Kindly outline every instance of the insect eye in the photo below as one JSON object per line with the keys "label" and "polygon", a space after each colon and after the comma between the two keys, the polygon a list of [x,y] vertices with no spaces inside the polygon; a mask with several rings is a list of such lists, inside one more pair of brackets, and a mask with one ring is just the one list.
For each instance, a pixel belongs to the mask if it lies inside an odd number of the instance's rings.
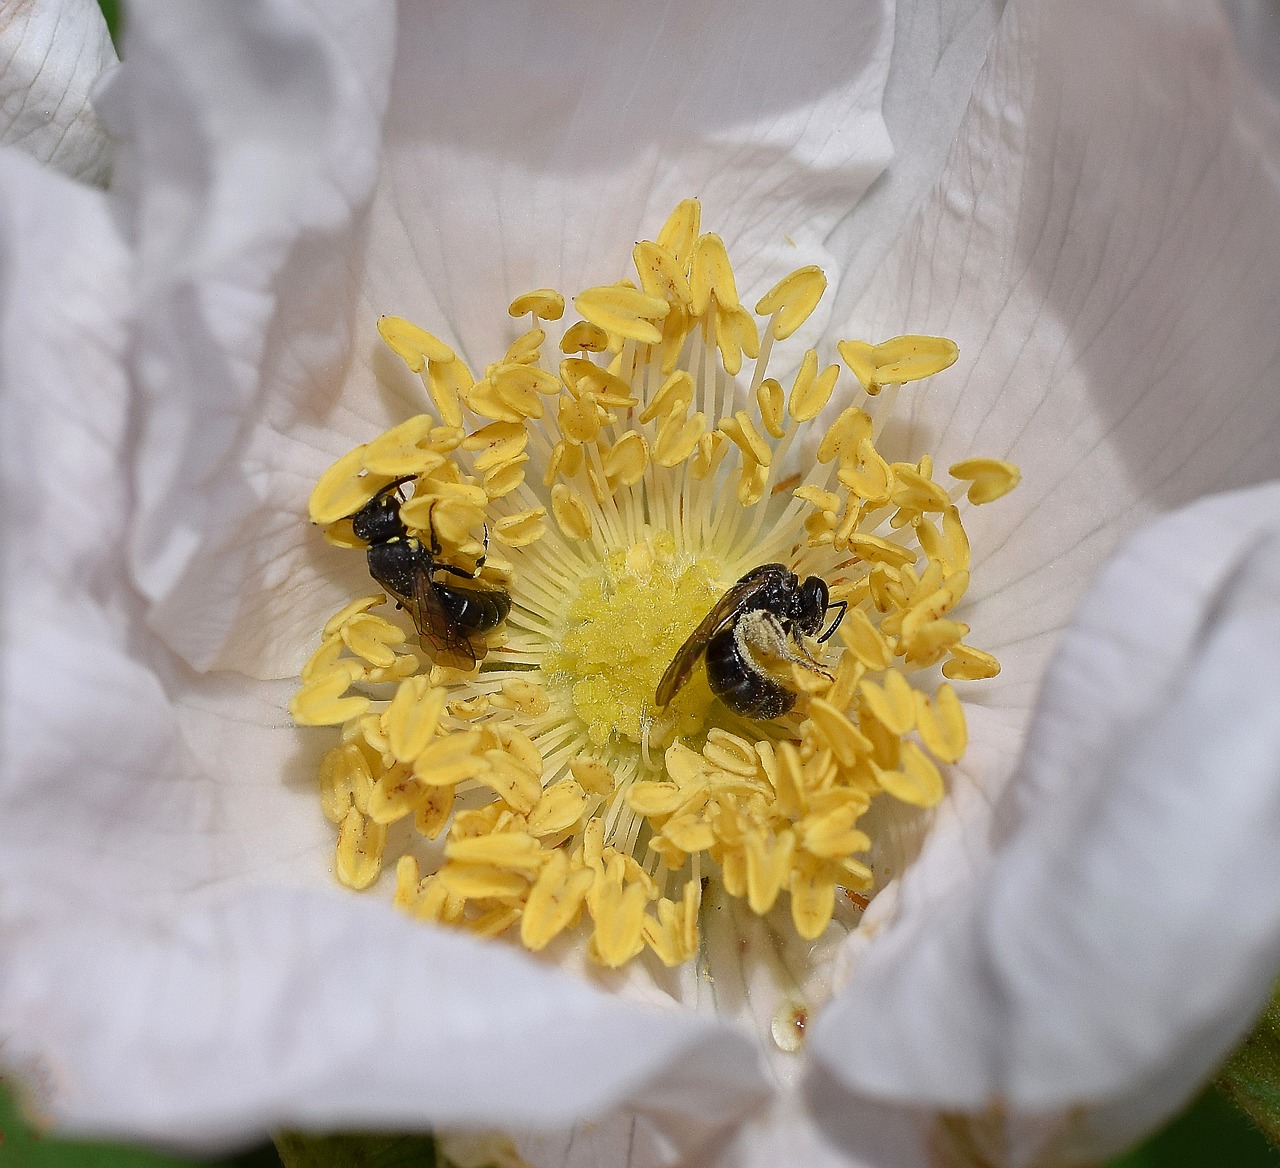
{"label": "insect eye", "polygon": [[812,635],[820,628],[829,605],[829,593],[826,583],[821,577],[810,576],[803,583],[799,591],[796,618],[797,623],[805,633]]}

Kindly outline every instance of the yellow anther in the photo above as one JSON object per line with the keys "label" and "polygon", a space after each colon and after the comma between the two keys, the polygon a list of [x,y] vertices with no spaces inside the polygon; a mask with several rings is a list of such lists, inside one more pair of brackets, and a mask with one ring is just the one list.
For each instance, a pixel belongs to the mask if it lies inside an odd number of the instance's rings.
{"label": "yellow anther", "polygon": [[824,436],[817,450],[818,463],[825,464],[839,456],[843,457],[846,451],[856,454],[860,444],[864,439],[870,441],[872,434],[872,423],[870,417],[858,407],[848,407],[840,414]]}
{"label": "yellow anther", "polygon": [[340,636],[352,653],[375,666],[386,668],[394,664],[396,655],[389,646],[404,643],[406,636],[404,630],[381,617],[370,613],[362,613],[353,617],[342,626]]}
{"label": "yellow anther", "polygon": [[357,665],[344,662],[302,686],[289,702],[289,709],[295,723],[302,725],[339,725],[366,712],[370,705],[370,699],[362,695],[346,695],[347,688],[362,674]]}
{"label": "yellow anther", "polygon": [[506,496],[523,484],[526,472],[524,467],[530,462],[530,455],[522,454],[514,457],[502,464],[493,467],[484,474],[482,485],[490,501],[495,501]]}
{"label": "yellow anther", "polygon": [[469,838],[449,838],[445,845],[445,855],[448,860],[471,864],[484,864],[534,875],[541,869],[547,854],[532,835],[522,832],[502,832]]}
{"label": "yellow anther", "polygon": [[537,507],[499,519],[492,527],[494,538],[509,547],[522,547],[532,543],[545,534],[546,526],[543,521],[547,513],[545,508]]}
{"label": "yellow anther", "polygon": [[616,779],[605,763],[599,759],[586,755],[580,755],[570,763],[570,772],[579,784],[586,792],[596,795],[607,795],[613,791]]}
{"label": "yellow anther", "polygon": [[561,319],[565,308],[565,300],[559,292],[549,288],[541,288],[521,295],[512,301],[508,309],[509,315],[514,318],[530,314],[539,319],[553,321]]}
{"label": "yellow anther", "polygon": [[609,968],[618,968],[642,951],[644,945],[642,932],[647,901],[645,890],[640,884],[623,885],[620,880],[596,879],[586,899],[595,925],[588,951],[593,960]]}
{"label": "yellow anther", "polygon": [[736,412],[732,418],[726,418],[721,424],[720,429],[742,452],[745,458],[766,467],[771,464],[773,453],[772,447],[761,436],[746,411],[741,410]]}
{"label": "yellow anther", "polygon": [[390,749],[397,759],[410,763],[424,750],[436,733],[447,696],[447,690],[441,687],[431,688],[428,677],[418,676],[407,679],[401,683],[385,714],[385,725]]}
{"label": "yellow anther", "polygon": [[413,774],[428,785],[436,786],[453,785],[466,779],[477,777],[485,773],[489,766],[488,760],[477,754],[481,737],[479,731],[463,731],[436,738],[414,759]]}
{"label": "yellow anther", "polygon": [[446,708],[449,715],[463,721],[473,721],[484,716],[489,710],[491,704],[489,694],[479,693],[468,699],[457,699],[448,703]]}
{"label": "yellow anther", "polygon": [[804,849],[813,855],[829,859],[841,858],[854,852],[867,851],[871,845],[871,839],[853,826],[860,814],[857,805],[843,804],[823,813],[808,816],[796,826]]}
{"label": "yellow anther", "polygon": [[609,450],[603,461],[605,472],[611,484],[619,484],[624,487],[632,487],[642,479],[649,460],[648,447],[642,435],[636,431],[629,431]]}
{"label": "yellow anther", "polygon": [[350,602],[329,619],[323,630],[323,636],[326,640],[338,636],[343,626],[360,614],[364,613],[375,607],[386,603],[387,597],[383,592],[364,596]]}
{"label": "yellow anther", "polygon": [[755,318],[740,305],[730,311],[717,304],[714,320],[714,337],[726,373],[733,377],[740,371],[743,356],[754,359],[759,353],[759,340]]}
{"label": "yellow anther", "polygon": [[685,802],[686,793],[674,783],[655,781],[638,781],[627,788],[624,798],[628,807],[635,812],[648,818],[660,817],[672,814]]}
{"label": "yellow anther", "polygon": [[689,373],[684,370],[678,370],[665,379],[650,401],[639,414],[639,422],[648,423],[658,417],[670,417],[683,413],[694,397],[694,383]]}
{"label": "yellow anther", "polygon": [[382,339],[406,364],[413,373],[422,373],[427,361],[446,363],[455,360],[455,353],[449,346],[430,333],[405,319],[393,316],[384,316],[379,319],[377,326]]}
{"label": "yellow anther", "polygon": [[578,917],[594,881],[594,875],[589,869],[574,865],[563,851],[555,850],[541,870],[529,894],[521,922],[521,941],[531,951],[539,951]]}
{"label": "yellow anther", "polygon": [[434,789],[424,785],[414,777],[407,767],[397,766],[391,770],[384,772],[373,785],[368,800],[367,815],[375,823],[388,825],[415,811],[419,804],[426,800]]}
{"label": "yellow anther", "polygon": [[462,448],[470,452],[478,452],[475,459],[475,469],[481,473],[524,451],[528,442],[528,432],[523,424],[509,422],[492,422],[464,438]]}
{"label": "yellow anther", "polygon": [[991,502],[1003,496],[1016,487],[1020,480],[1020,470],[1014,463],[991,458],[973,458],[954,463],[948,471],[956,479],[972,482],[966,494],[969,502],[978,505]]}
{"label": "yellow anther", "polygon": [[368,762],[360,748],[354,743],[347,743],[327,751],[321,762],[319,775],[322,809],[327,819],[336,824],[341,824],[352,807],[367,807],[369,793],[373,784]]}
{"label": "yellow anther", "polygon": [[798,269],[783,278],[756,304],[755,312],[762,316],[775,316],[769,329],[775,340],[784,340],[793,334],[815,310],[827,288],[827,280],[824,272],[818,267],[810,265]]}
{"label": "yellow anther", "polygon": [[722,239],[718,234],[708,233],[699,236],[693,248],[691,262],[690,283],[693,313],[700,318],[705,318],[709,312],[713,292],[719,306],[730,312],[740,305],[733,270]]}
{"label": "yellow anther", "polygon": [[606,418],[592,395],[588,394],[578,400],[565,394],[559,399],[558,418],[560,430],[566,440],[579,445],[583,443],[593,441],[599,433]]}
{"label": "yellow anther", "polygon": [[841,639],[853,655],[868,668],[879,671],[888,668],[893,655],[890,647],[881,633],[862,610],[852,607],[847,610],[839,629]]}
{"label": "yellow anther", "polygon": [[915,563],[916,553],[913,549],[884,538],[872,535],[853,535],[848,542],[849,549],[865,561],[875,563],[883,563],[896,568]]}
{"label": "yellow anther", "polygon": [[604,330],[587,321],[578,321],[567,330],[561,339],[560,348],[563,353],[569,354],[579,352],[604,352],[608,347],[608,337]]}
{"label": "yellow anther", "polygon": [[710,848],[716,840],[711,824],[693,815],[681,815],[670,820],[665,824],[661,833],[664,838],[686,853],[693,854]]}
{"label": "yellow anther", "polygon": [[472,389],[474,379],[466,365],[460,358],[444,362],[428,361],[428,391],[443,423],[448,427],[460,427],[462,423],[461,399]]}
{"label": "yellow anther", "polygon": [[903,802],[924,808],[930,808],[937,805],[945,794],[945,788],[938,768],[914,742],[907,740],[901,744],[901,769],[880,771],[876,776],[886,792]]}
{"label": "yellow anther", "polygon": [[669,414],[659,428],[653,452],[653,461],[660,466],[668,468],[676,466],[688,459],[706,435],[707,420],[704,413],[698,412],[685,419],[677,413]]}
{"label": "yellow anther", "polygon": [[582,449],[580,445],[569,443],[562,439],[555,443],[542,479],[544,487],[550,487],[557,477],[572,478],[580,469],[582,461]]}
{"label": "yellow anther", "polygon": [[1000,666],[998,660],[990,654],[967,645],[957,644],[951,648],[952,658],[943,665],[942,670],[944,676],[953,680],[976,680],[994,677],[1000,672]]}
{"label": "yellow anther", "polygon": [[[690,457],[690,470],[695,480],[703,481],[713,473],[727,449],[725,436],[717,430],[705,433],[698,439],[694,453]],[[689,421],[702,419],[702,414],[695,414]]]}
{"label": "yellow anther", "polygon": [[325,526],[322,532],[324,540],[333,546],[348,549],[362,548],[367,546],[355,536],[350,518],[345,518]]}
{"label": "yellow anther", "polygon": [[527,828],[531,835],[538,837],[563,835],[575,827],[584,813],[587,801],[583,791],[574,780],[562,780],[545,789],[542,798],[528,818]]}
{"label": "yellow anther", "polygon": [[609,333],[645,344],[657,344],[662,338],[661,331],[652,323],[666,316],[670,306],[666,301],[649,295],[637,289],[614,285],[589,288],[574,298],[575,307],[584,318]]}
{"label": "yellow anther", "polygon": [[402,519],[411,526],[423,530],[433,530],[443,544],[457,548],[481,533],[486,523],[485,506],[488,502],[488,497],[482,486],[467,486],[468,495],[473,491],[480,497],[480,502],[459,492],[451,492],[446,496],[417,496],[402,508]]}
{"label": "yellow anther", "polygon": [[586,504],[564,484],[559,483],[552,486],[552,512],[557,524],[564,535],[573,540],[582,541],[590,539],[592,531],[591,516]]}
{"label": "yellow anther", "polygon": [[643,290],[649,295],[667,302],[688,307],[692,302],[689,284],[682,265],[670,251],[653,241],[642,241],[633,248],[633,258]]}
{"label": "yellow anther", "polygon": [[543,793],[539,778],[509,754],[500,750],[486,751],[485,757],[490,765],[489,770],[478,778],[502,799],[514,809],[524,814],[531,813]]}
{"label": "yellow anther", "polygon": [[362,460],[365,468],[375,474],[397,478],[409,475],[425,474],[443,462],[442,456],[423,445],[435,423],[431,415],[421,414],[393,427],[365,446]]}
{"label": "yellow anther", "polygon": [[942,659],[948,650],[963,648],[958,644],[969,631],[969,627],[964,623],[951,620],[940,619],[927,621],[921,625],[913,624],[908,628],[904,619],[903,648],[907,661],[914,665],[931,665]]}
{"label": "yellow anther", "polygon": [[300,679],[305,683],[331,671],[337,664],[345,648],[345,643],[337,634],[325,635],[320,645],[304,665],[300,673]]}
{"label": "yellow anther", "polygon": [[767,913],[773,906],[781,890],[789,880],[795,847],[795,832],[785,828],[774,837],[760,831],[750,832],[745,840],[746,862],[746,880],[748,904],[752,911],[760,915]]}
{"label": "yellow anther", "polygon": [[967,728],[962,706],[953,688],[945,683],[940,685],[932,700],[917,693],[917,726],[921,739],[928,750],[944,763],[956,763],[962,756],[967,745]]}
{"label": "yellow anther", "polygon": [[869,438],[864,438],[857,444],[856,455],[846,460],[843,452],[837,476],[839,482],[860,498],[872,504],[880,504],[888,501],[893,491],[894,475],[892,470],[875,449]]}
{"label": "yellow anther", "polygon": [[502,365],[493,375],[475,384],[468,393],[466,398],[468,406],[480,416],[506,422],[521,423],[527,418],[541,418],[543,414],[543,404],[535,391],[526,384],[512,381],[509,377],[500,382],[497,377],[501,371],[530,368],[517,365]]}
{"label": "yellow anther", "polygon": [[826,406],[834,390],[839,374],[839,365],[830,365],[819,374],[816,350],[809,349],[806,353],[796,377],[788,402],[788,412],[797,421],[807,421],[817,416]]}
{"label": "yellow anther", "polygon": [[309,500],[309,513],[313,523],[327,525],[352,515],[392,481],[395,476],[369,473],[362,474],[365,446],[361,445],[346,454],[326,470],[313,490]]}
{"label": "yellow anther", "polygon": [[859,690],[868,709],[881,724],[892,733],[900,736],[908,733],[914,727],[916,714],[915,695],[910,685],[902,675],[894,670],[886,674],[883,686],[864,678]]}
{"label": "yellow anther", "polygon": [[904,509],[923,512],[943,512],[951,505],[950,498],[940,485],[921,474],[912,464],[894,463],[892,467],[896,485],[891,498],[895,505]]}
{"label": "yellow anther", "polygon": [[844,766],[851,766],[870,752],[871,744],[847,716],[823,698],[813,698],[809,701],[807,713],[823,742]]}
{"label": "yellow anther", "polygon": [[632,395],[630,385],[620,376],[586,359],[569,357],[560,363],[561,379],[566,387],[576,396],[591,394],[599,404],[615,408],[628,409],[637,404],[637,399]]}
{"label": "yellow anther", "polygon": [[[499,693],[493,696],[494,707],[515,710],[528,719],[540,717],[550,708],[550,700],[544,687],[534,682],[515,678],[508,678],[503,681]],[[532,754],[540,759],[535,747]]]}
{"label": "yellow anther", "polygon": [[825,931],[830,922],[834,909],[836,880],[829,863],[818,858],[800,855],[791,875],[791,900],[792,920],[798,934],[806,940],[815,940]]}
{"label": "yellow anther", "polygon": [[941,337],[907,335],[893,338],[878,345],[852,340],[840,342],[837,347],[842,358],[870,395],[878,394],[883,385],[904,383],[929,377],[949,367],[958,358],[958,348],[951,340]]}
{"label": "yellow anther", "polygon": [[736,494],[739,504],[744,508],[754,506],[763,496],[768,483],[769,467],[756,462],[748,456],[744,456],[744,464],[740,475]]}
{"label": "yellow anther", "polygon": [[776,440],[785,437],[785,395],[779,382],[773,378],[764,378],[757,388],[756,399],[762,422],[767,432]]}
{"label": "yellow anther", "polygon": [[696,199],[691,198],[681,201],[675,208],[658,233],[656,242],[671,253],[682,266],[688,263],[700,230],[700,202]]}
{"label": "yellow anther", "polygon": [[335,855],[335,874],[344,885],[357,890],[366,888],[376,880],[380,872],[386,837],[386,826],[371,822],[354,807],[348,811],[341,824]]}
{"label": "yellow anther", "polygon": [[447,824],[453,809],[455,789],[452,785],[428,787],[426,794],[415,810],[414,817],[415,829],[425,837],[431,839],[437,838]]}
{"label": "yellow anther", "polygon": [[503,364],[519,364],[526,365],[535,364],[540,360],[541,348],[546,339],[545,331],[540,328],[532,328],[516,339],[509,347],[503,359]]}
{"label": "yellow anther", "polygon": [[842,501],[839,495],[815,485],[809,484],[792,491],[794,496],[807,502],[820,511],[835,513],[841,509]]}
{"label": "yellow anther", "polygon": [[658,918],[646,917],[643,928],[644,940],[667,967],[674,967],[691,959],[698,950],[697,916],[700,903],[700,883],[691,879],[685,883],[683,894],[679,905],[664,897],[657,901]]}
{"label": "yellow anther", "polygon": [[437,880],[452,894],[465,900],[470,900],[522,896],[529,886],[529,877],[519,872],[491,865],[460,862],[446,862],[437,875]]}
{"label": "yellow anther", "polygon": [[[703,751],[704,758],[716,765],[728,770],[745,775],[755,775],[759,767],[759,757],[752,741],[718,727],[711,727],[707,733],[707,743]],[[736,766],[729,763],[729,759],[736,760]],[[708,753],[708,750],[719,753]]]}

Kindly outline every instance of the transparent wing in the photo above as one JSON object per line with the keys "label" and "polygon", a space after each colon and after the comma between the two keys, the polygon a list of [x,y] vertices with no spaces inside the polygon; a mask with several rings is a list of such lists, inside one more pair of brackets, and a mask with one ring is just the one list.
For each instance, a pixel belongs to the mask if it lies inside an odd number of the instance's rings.
{"label": "transparent wing", "polygon": [[756,601],[775,581],[777,573],[764,570],[777,567],[779,572],[787,572],[781,565],[768,565],[749,573],[729,588],[680,648],[662,676],[656,691],[655,701],[660,708],[668,705],[688,679],[711,639],[736,617],[759,606]]}

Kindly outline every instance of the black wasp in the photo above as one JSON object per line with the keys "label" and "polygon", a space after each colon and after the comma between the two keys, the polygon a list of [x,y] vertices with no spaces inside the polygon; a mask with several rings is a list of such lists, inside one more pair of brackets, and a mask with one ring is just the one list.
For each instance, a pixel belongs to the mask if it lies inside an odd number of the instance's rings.
{"label": "black wasp", "polygon": [[825,674],[804,648],[800,636],[816,636],[830,609],[838,608],[840,613],[817,641],[825,642],[839,626],[847,606],[845,601],[831,602],[825,580],[813,575],[802,581],[782,564],[770,563],[753,569],[732,585],[684,643],[662,677],[656,692],[656,705],[667,706],[687,680],[703,654],[710,688],[732,711],[744,717],[765,720],[781,717],[792,709],[798,696],[779,682],[758,660],[756,653]]}
{"label": "black wasp", "polygon": [[422,644],[438,663],[465,668],[473,667],[478,656],[470,637],[493,631],[509,614],[512,602],[506,590],[469,587],[436,580],[436,573],[447,573],[466,580],[475,580],[484,563],[483,553],[473,573],[436,560],[441,551],[433,529],[431,547],[410,534],[400,516],[401,486],[412,480],[412,475],[386,485],[351,518],[354,535],[367,544],[368,568],[373,579],[389,591],[412,618]]}

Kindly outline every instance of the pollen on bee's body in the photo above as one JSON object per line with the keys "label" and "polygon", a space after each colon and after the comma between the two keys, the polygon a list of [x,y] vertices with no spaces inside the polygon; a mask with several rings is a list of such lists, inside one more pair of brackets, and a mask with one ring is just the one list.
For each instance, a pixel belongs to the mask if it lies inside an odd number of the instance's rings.
{"label": "pollen on bee's body", "polygon": [[[507,310],[520,323],[503,355],[475,373],[446,341],[397,316],[382,317],[378,332],[422,384],[423,411],[344,455],[319,478],[309,512],[332,544],[364,553],[383,590],[350,602],[326,624],[291,705],[295,720],[338,736],[319,768],[322,812],[336,827],[334,875],[352,889],[376,885],[390,840],[396,840],[394,903],[413,916],[544,949],[564,934],[579,938],[591,960],[612,968],[643,955],[676,966],[697,954],[703,891],[712,883],[759,915],[787,911],[800,937],[820,937],[842,905],[864,906],[876,887],[863,817],[877,800],[928,809],[945,795],[945,767],[962,756],[968,738],[957,684],[993,676],[1000,666],[955,616],[970,582],[970,551],[961,508],[991,502],[1017,485],[1018,469],[996,458],[966,458],[951,464],[952,486],[938,483],[927,451],[896,461],[876,447],[894,389],[945,370],[958,354],[947,338],[911,336],[836,344],[845,369],[807,348],[784,374],[773,355],[813,314],[827,288],[821,269],[801,267],[745,308],[724,240],[701,230],[701,206],[688,199],[633,254],[635,278],[565,296],[547,287],[516,297]],[[373,508],[385,517],[377,556],[359,537]],[[801,598],[825,597],[801,620]],[[443,839],[432,853],[412,841]],[[560,323],[570,301],[581,317]]]}

